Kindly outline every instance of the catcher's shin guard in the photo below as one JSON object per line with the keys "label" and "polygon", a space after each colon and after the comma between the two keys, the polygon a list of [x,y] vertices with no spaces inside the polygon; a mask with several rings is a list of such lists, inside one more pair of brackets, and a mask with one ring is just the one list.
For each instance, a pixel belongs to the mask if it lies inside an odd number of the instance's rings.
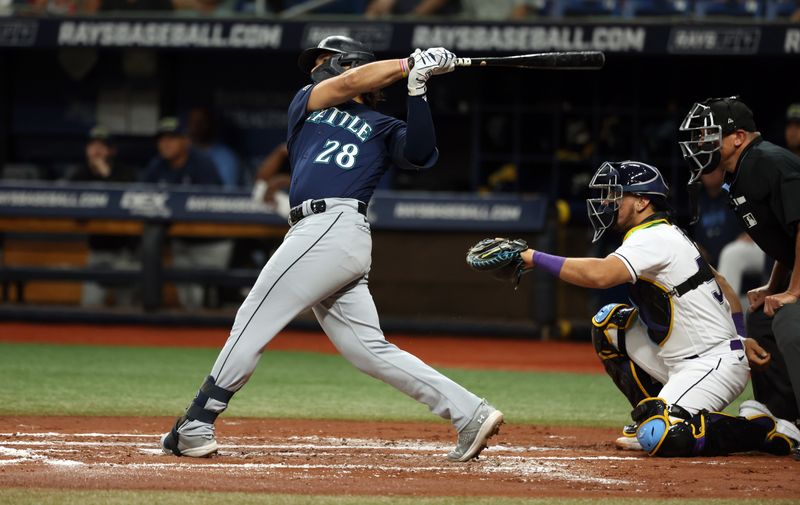
{"label": "catcher's shin guard", "polygon": [[768,416],[761,416],[751,419],[732,416],[725,413],[702,411],[693,416],[677,405],[668,406],[661,398],[646,398],[632,411],[631,416],[639,425],[636,436],[643,449],[651,456],[670,457],[717,456],[740,452],[761,451],[781,455],[789,454],[792,446],[787,438],[775,435],[776,425],[774,419]]}
{"label": "catcher's shin guard", "polygon": [[633,407],[646,398],[656,396],[663,386],[649,375],[628,357],[625,346],[625,330],[631,326],[638,315],[638,309],[625,304],[609,304],[600,309],[592,319],[592,339],[596,352],[602,363],[607,373],[618,388],[625,396]]}

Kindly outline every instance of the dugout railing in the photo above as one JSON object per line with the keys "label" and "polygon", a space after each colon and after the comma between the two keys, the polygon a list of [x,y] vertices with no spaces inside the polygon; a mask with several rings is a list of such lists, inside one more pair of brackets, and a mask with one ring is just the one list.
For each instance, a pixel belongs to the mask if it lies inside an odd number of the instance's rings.
{"label": "dugout railing", "polygon": [[[178,269],[165,262],[170,237],[268,237],[278,241],[289,227],[283,218],[262,205],[252,202],[247,192],[143,186],[52,185],[43,183],[1,182],[0,187],[0,228],[8,243],[27,237],[46,242],[59,237],[78,241],[100,231],[140,237],[140,269],[116,270],[79,265],[33,265],[3,260],[0,270],[3,303],[0,307],[0,319],[33,319],[204,324],[208,323],[229,324],[233,312],[186,312],[164,304],[165,285],[189,282],[215,286],[248,287],[256,280],[261,268]],[[389,329],[424,333],[550,335],[557,316],[554,280],[546,276],[526,279],[519,291],[468,269],[463,259],[467,246],[481,237],[501,233],[524,237],[536,247],[553,250],[554,239],[549,200],[539,195],[519,196],[405,192],[378,192],[368,212],[376,237],[371,288],[382,313],[382,323]],[[26,285],[42,281],[73,282],[98,282],[108,285],[139,285],[142,305],[131,311],[80,308],[66,304],[37,304],[26,301]],[[297,321],[299,327],[309,326],[309,321]]]}

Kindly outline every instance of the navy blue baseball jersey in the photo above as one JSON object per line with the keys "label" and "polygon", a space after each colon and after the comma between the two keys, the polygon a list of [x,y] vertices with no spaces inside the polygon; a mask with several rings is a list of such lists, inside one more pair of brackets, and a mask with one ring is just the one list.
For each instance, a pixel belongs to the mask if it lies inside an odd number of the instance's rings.
{"label": "navy blue baseball jersey", "polygon": [[391,165],[395,165],[401,168],[422,169],[432,167],[438,159],[437,149],[423,165],[413,165],[402,157],[406,133],[406,123],[383,114],[352,100],[334,107],[308,112],[306,108],[313,85],[308,85],[300,90],[291,102],[288,113],[288,130],[287,143],[291,168],[290,205],[295,206],[308,199],[335,198],[353,198],[368,204],[381,177]]}

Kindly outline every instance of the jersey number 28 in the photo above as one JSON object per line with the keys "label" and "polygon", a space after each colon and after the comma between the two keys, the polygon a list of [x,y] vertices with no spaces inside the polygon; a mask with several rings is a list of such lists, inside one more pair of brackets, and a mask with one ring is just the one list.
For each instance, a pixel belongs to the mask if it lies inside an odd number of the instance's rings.
{"label": "jersey number 28", "polygon": [[354,166],[359,150],[357,145],[351,143],[342,145],[337,140],[327,140],[322,151],[314,158],[314,163],[318,163],[329,164],[332,158],[339,167],[346,170],[350,169]]}

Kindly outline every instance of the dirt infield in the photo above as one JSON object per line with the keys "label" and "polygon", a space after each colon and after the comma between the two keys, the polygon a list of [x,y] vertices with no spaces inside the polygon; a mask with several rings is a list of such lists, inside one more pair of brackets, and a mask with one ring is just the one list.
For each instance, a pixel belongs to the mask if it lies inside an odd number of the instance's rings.
{"label": "dirt infield", "polygon": [[495,443],[479,460],[461,464],[447,462],[444,457],[455,438],[445,423],[374,423],[286,420],[223,419],[219,424],[220,454],[212,458],[198,460],[162,455],[158,447],[158,434],[173,421],[165,418],[0,417],[0,487],[36,487],[78,489],[107,489],[240,491],[346,495],[577,497],[587,498],[644,496],[650,498],[706,497],[789,498],[800,496],[799,464],[788,458],[747,455],[723,458],[670,460],[654,459],[614,449],[610,442],[615,435],[614,430],[504,426]]}
{"label": "dirt infield", "polygon": [[[239,491],[347,495],[574,497],[721,498],[800,498],[799,461],[750,453],[731,457],[663,460],[617,450],[612,443],[618,431],[607,429],[505,425],[479,460],[461,464],[449,463],[444,456],[454,443],[455,435],[447,423],[395,423],[223,418],[218,423],[219,454],[212,458],[199,460],[160,454],[159,435],[173,423],[172,418],[44,417],[0,416],[0,487],[41,487],[45,488]],[[589,373],[602,373],[590,344],[551,343],[488,339],[429,338],[390,336],[392,341],[435,365],[518,370],[553,370]],[[224,329],[183,330],[69,325],[55,331],[52,325],[0,324],[0,341],[83,344],[199,346],[219,347],[226,337]],[[323,335],[288,331],[277,338],[269,348],[335,352]]]}

